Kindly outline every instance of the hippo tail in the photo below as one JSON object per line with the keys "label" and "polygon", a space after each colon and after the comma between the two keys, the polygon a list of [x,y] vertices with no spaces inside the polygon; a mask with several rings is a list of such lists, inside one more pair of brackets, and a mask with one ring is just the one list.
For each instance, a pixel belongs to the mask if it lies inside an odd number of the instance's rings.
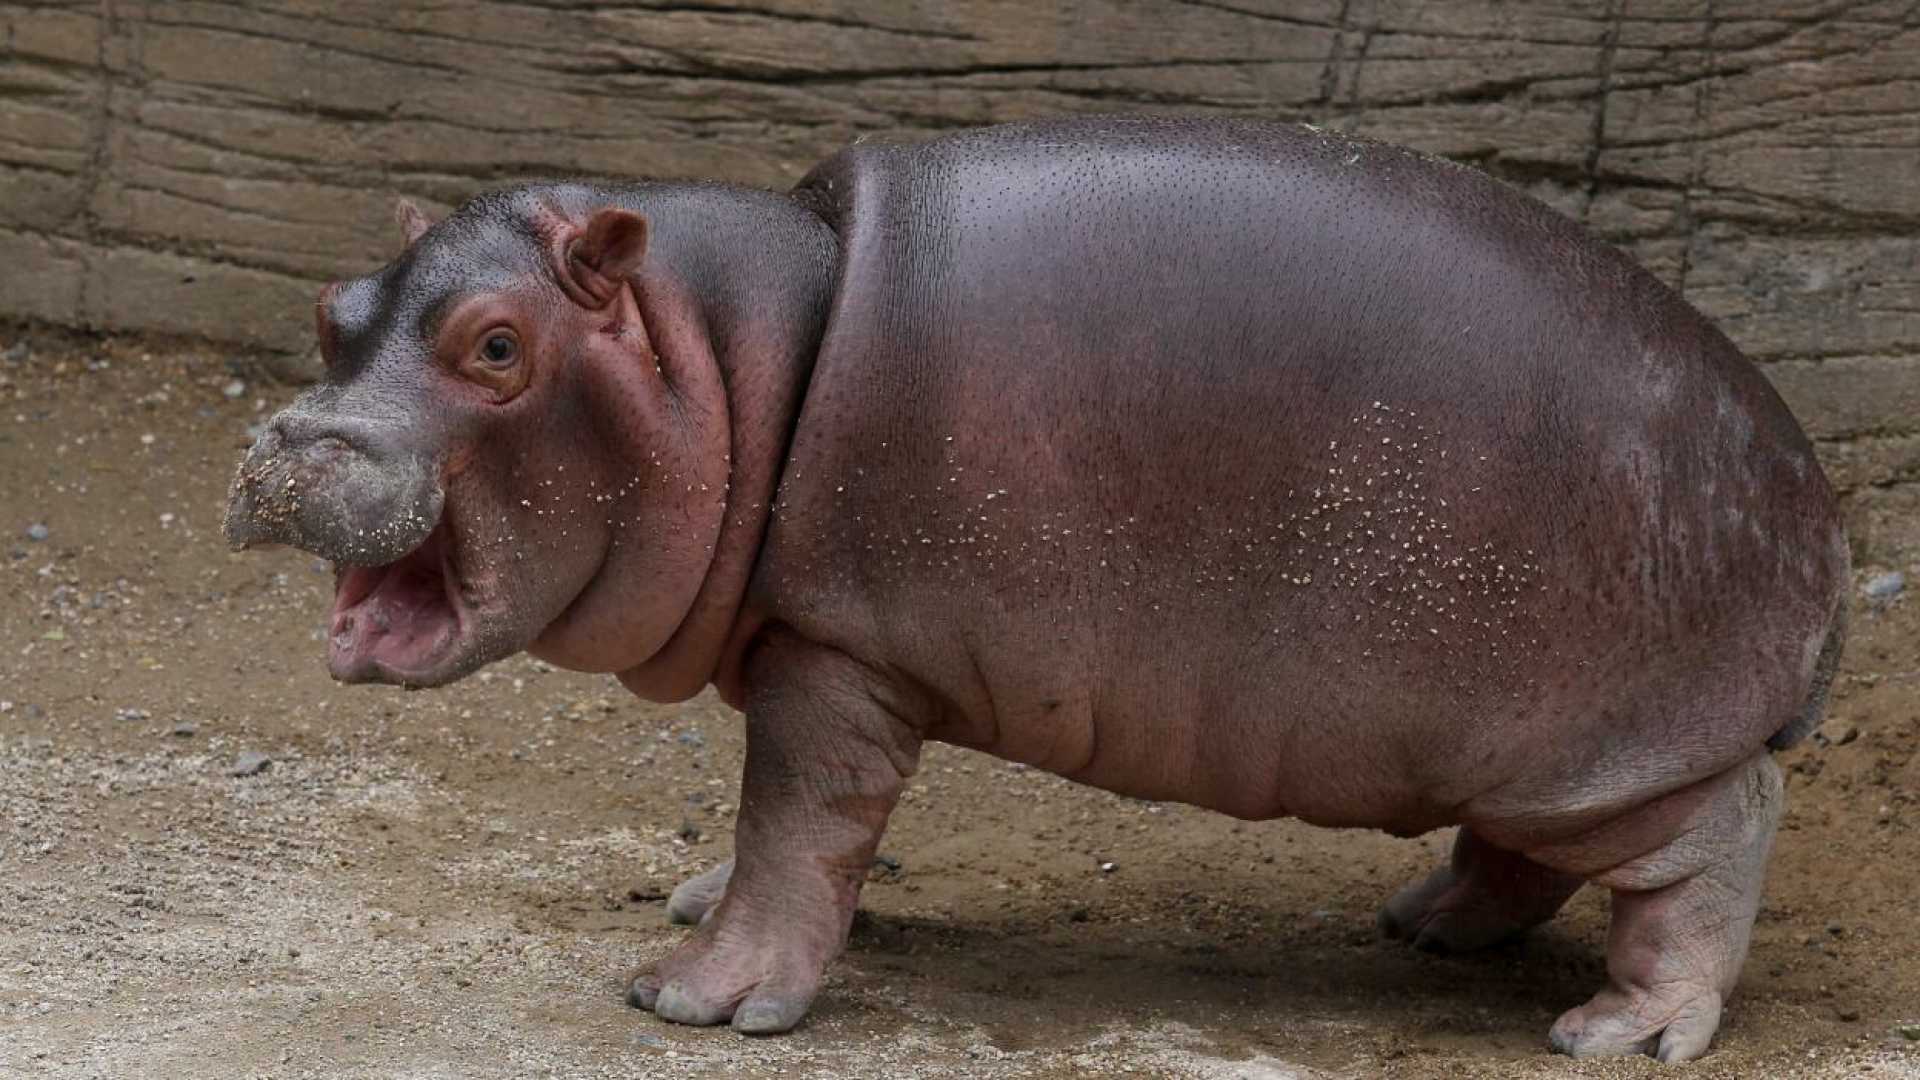
{"label": "hippo tail", "polygon": [[1799,715],[1768,738],[1766,745],[1772,750],[1782,750],[1797,744],[1809,736],[1822,722],[1847,638],[1849,611],[1847,592],[1843,587],[1837,598],[1828,631],[1816,660],[1812,681],[1805,703]]}

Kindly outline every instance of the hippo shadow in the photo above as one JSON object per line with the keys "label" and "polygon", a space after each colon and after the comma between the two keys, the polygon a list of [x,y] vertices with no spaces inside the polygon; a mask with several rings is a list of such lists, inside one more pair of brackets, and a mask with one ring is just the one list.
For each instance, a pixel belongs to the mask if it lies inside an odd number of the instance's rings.
{"label": "hippo shadow", "polygon": [[891,1014],[905,1027],[913,1016],[937,1014],[953,1024],[980,1028],[1002,1050],[1078,1045],[1115,1028],[1180,1024],[1213,1037],[1297,1046],[1316,1032],[1390,1033],[1395,1045],[1469,1043],[1475,1047],[1528,1055],[1544,1049],[1546,1030],[1559,1013],[1586,1000],[1604,981],[1604,922],[1582,917],[1569,927],[1543,926],[1512,942],[1466,955],[1433,955],[1381,937],[1368,913],[1259,911],[1261,922],[1293,925],[1207,930],[1185,925],[1092,915],[1072,908],[1055,920],[1024,918],[942,920],[862,911],[856,919],[847,951],[815,1006],[811,1023],[829,1024],[858,1012],[862,1028],[883,1027]]}

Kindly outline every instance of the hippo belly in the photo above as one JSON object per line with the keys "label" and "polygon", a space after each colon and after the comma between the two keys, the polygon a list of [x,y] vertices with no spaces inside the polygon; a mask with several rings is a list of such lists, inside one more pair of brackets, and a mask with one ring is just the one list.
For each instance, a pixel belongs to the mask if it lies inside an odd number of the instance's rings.
{"label": "hippo belly", "polygon": [[753,600],[779,622],[910,675],[939,702],[932,734],[1128,794],[1193,802],[1237,814],[1416,831],[1465,819],[1570,828],[1728,769],[1799,718],[1844,572],[1833,502],[1805,438],[1764,380],[1715,329],[1642,270],[1553,214],[1471,171],[1297,127],[1144,123],[1075,128],[1055,139],[994,131],[917,148],[861,145],[810,177],[845,245],[837,300],[800,420]]}

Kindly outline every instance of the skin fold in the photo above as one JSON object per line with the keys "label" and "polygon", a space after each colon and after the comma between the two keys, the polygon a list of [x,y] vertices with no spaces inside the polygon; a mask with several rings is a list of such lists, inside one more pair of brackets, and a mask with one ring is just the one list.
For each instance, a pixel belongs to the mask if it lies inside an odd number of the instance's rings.
{"label": "skin fold", "polygon": [[669,915],[696,927],[684,945],[632,980],[630,1000],[668,1020],[775,1033],[799,1023],[844,938],[884,824],[929,738],[972,747],[1128,795],[1407,835],[1458,825],[1452,860],[1387,903],[1382,930],[1430,949],[1478,949],[1543,922],[1588,880],[1614,892],[1607,987],[1552,1028],[1558,1051],[1687,1059],[1705,1053],[1743,962],[1782,794],[1770,753],[1816,725],[1844,637],[1845,544],[1832,494],[1805,436],[1766,381],[1715,328],[1647,273],[1547,209],[1469,168],[1310,128],[1249,122],[1097,119],[982,129],[915,145],[866,140],[827,160],[787,195],[710,185],[536,185],[484,195],[437,225],[403,209],[408,250],[379,273],[328,288],[318,314],[330,378],[276,418],[237,474],[227,533],[236,544],[293,543],[343,564],[329,663],[342,678],[438,686],[521,649],[669,702],[713,686],[747,717],[748,749],[734,859],[675,891]]}

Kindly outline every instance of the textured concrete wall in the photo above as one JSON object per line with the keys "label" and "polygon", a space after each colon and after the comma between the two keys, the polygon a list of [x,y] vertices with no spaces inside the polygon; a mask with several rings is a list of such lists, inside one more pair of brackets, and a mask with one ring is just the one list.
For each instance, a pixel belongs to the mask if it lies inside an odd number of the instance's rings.
{"label": "textured concrete wall", "polygon": [[1837,479],[1851,491],[1916,491],[1920,462],[1920,2],[1793,3],[1788,0],[1407,0],[1245,0],[861,3],[850,0],[249,0],[54,0],[0,4],[0,314],[113,330],[184,332],[268,349],[305,350],[316,283],[378,265],[396,245],[389,208],[399,192],[443,207],[490,183],[551,174],[718,178],[780,187],[861,131],[911,132],[1067,113],[1120,110],[1250,114],[1331,124],[1470,161],[1520,185],[1624,245],[1711,315],[1766,368],[1825,447]]}

